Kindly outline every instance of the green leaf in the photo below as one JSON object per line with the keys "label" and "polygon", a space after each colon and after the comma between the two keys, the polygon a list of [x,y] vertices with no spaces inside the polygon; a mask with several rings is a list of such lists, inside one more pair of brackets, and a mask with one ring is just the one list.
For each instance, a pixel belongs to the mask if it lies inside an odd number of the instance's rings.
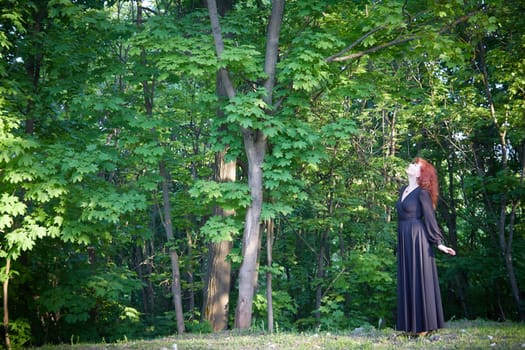
{"label": "green leaf", "polygon": [[207,220],[205,224],[200,231],[203,235],[206,242],[218,243],[224,241],[232,241],[233,237],[237,236],[242,229],[242,223],[241,223],[230,217],[217,216],[213,216]]}
{"label": "green leaf", "polygon": [[10,195],[6,193],[3,193],[0,198],[0,213],[4,213],[13,216],[24,215],[26,211],[26,206],[18,197]]}

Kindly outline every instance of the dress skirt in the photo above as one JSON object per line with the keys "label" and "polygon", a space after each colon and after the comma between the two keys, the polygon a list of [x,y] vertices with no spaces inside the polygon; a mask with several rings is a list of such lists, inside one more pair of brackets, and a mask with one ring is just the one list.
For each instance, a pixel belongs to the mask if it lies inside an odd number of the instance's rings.
{"label": "dress skirt", "polygon": [[[441,236],[439,232],[435,237],[435,232],[429,235],[429,220],[425,221],[424,215],[420,216],[413,214],[432,209],[421,206],[420,197],[417,192],[410,198],[406,198],[403,203],[398,200],[398,210],[409,210],[401,213],[398,223],[398,237],[397,262],[398,266],[397,285],[397,305],[396,330],[413,333],[429,331],[445,327],[436,263],[432,243],[440,242]],[[426,213],[433,215],[435,213]]]}

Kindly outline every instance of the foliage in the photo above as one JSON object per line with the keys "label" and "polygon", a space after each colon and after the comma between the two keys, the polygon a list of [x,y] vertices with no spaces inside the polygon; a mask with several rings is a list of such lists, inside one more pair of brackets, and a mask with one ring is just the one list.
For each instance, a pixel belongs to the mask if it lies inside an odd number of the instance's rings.
{"label": "foliage", "polygon": [[[209,242],[232,241],[232,288],[230,300],[234,299],[242,246],[239,238],[250,197],[241,127],[262,130],[268,142],[264,163],[264,203],[262,218],[276,224],[272,242],[262,237],[254,327],[267,328],[264,271],[273,271],[273,313],[279,330],[329,330],[332,335],[310,335],[283,341],[339,347],[440,347],[440,342],[403,340],[371,329],[374,325],[393,327],[395,304],[395,203],[407,162],[419,154],[433,162],[440,176],[441,199],[436,213],[448,243],[460,253],[454,259],[437,258],[446,318],[517,320],[523,318],[523,301],[516,301],[516,286],[523,288],[525,252],[523,159],[525,153],[523,7],[520,1],[465,2],[287,1],[281,37],[273,106],[265,103],[263,88],[267,20],[272,7],[271,1],[234,1],[233,9],[221,18],[226,47],[219,61],[215,57],[207,12],[194,1],[143,2],[140,15],[135,2],[50,0],[33,2],[11,0],[0,5],[0,255],[2,281],[9,279],[10,327],[13,345],[99,341],[115,342],[135,338],[166,336],[174,332],[170,249],[179,253],[186,323],[189,332],[209,332],[209,324],[200,320]],[[508,345],[521,333],[509,324],[487,329],[484,322],[463,322],[439,334],[444,344],[460,348],[490,346],[489,335]],[[214,182],[214,153],[227,150],[226,159],[237,163],[236,182]],[[217,96],[216,70],[227,66],[239,93],[228,102]],[[159,163],[166,165],[174,236],[167,242]],[[366,331],[359,339],[332,336],[335,332],[361,327]],[[227,218],[212,215],[216,207],[236,212]],[[268,245],[272,246],[272,268],[264,266]],[[217,337],[203,338],[203,342],[221,341]],[[13,262],[9,275],[5,272],[8,260]]]}
{"label": "foliage", "polygon": [[[274,306],[273,311],[273,318],[275,323],[275,327],[283,331],[294,329],[294,326],[291,321],[293,317],[297,312],[297,306],[291,296],[284,291],[272,291],[272,302]],[[254,325],[262,328],[263,330],[268,329],[268,310],[266,294],[257,293],[254,299],[254,319],[253,323]]]}
{"label": "foliage", "polygon": [[17,319],[10,322],[9,331],[11,335],[12,341],[12,346],[16,349],[21,348],[25,345],[29,344],[31,339],[31,325],[27,319]]}

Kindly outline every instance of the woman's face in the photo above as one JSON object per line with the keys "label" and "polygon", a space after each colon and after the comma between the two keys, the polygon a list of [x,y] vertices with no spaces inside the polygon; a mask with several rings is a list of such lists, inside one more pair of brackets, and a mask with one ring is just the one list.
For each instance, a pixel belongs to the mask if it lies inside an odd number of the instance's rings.
{"label": "woman's face", "polygon": [[412,162],[414,163],[410,163],[406,170],[407,175],[410,177],[419,177],[421,172],[421,165],[420,163]]}

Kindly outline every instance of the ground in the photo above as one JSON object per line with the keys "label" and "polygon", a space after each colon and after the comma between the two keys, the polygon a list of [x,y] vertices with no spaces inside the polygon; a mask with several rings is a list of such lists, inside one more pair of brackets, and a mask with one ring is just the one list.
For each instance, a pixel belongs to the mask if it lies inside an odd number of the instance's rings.
{"label": "ground", "polygon": [[346,332],[342,331],[332,332],[285,332],[273,334],[251,331],[241,332],[233,331],[210,334],[187,334],[150,340],[132,341],[124,341],[113,344],[83,344],[48,346],[37,348],[41,350],[61,350],[70,349],[101,350],[105,349],[136,350],[140,349],[163,350],[267,350],[301,350],[324,349],[328,350],[373,349],[484,349],[525,349],[525,323],[501,323],[477,320],[478,321],[455,321],[447,323],[447,328],[430,334],[424,337],[413,337],[402,334],[391,329],[378,329],[363,327]]}

